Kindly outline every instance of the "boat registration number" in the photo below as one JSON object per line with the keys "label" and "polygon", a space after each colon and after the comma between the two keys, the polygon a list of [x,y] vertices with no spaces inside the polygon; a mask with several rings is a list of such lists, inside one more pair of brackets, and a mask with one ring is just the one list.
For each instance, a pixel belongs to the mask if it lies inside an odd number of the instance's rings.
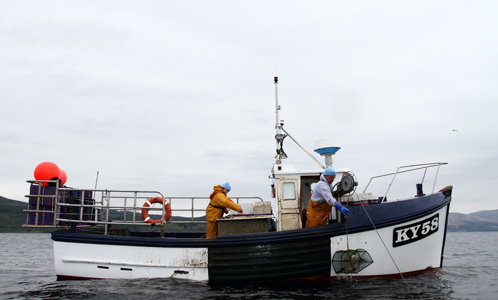
{"label": "boat registration number", "polygon": [[408,244],[422,239],[438,231],[439,227],[439,213],[430,217],[419,222],[407,225],[400,227],[394,228],[393,233],[393,247],[396,247]]}

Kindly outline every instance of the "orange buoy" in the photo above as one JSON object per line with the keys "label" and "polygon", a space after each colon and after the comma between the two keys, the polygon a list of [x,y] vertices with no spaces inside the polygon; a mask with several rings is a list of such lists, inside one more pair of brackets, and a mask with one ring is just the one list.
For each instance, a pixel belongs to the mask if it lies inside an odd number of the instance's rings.
{"label": "orange buoy", "polygon": [[[149,198],[143,205],[143,207],[141,213],[143,220],[147,223],[155,224],[158,223],[162,223],[162,219],[166,221],[170,220],[171,214],[171,207],[169,203],[163,200],[163,198],[159,197],[152,197],[154,198]],[[164,205],[165,213],[163,218],[156,220],[150,218],[149,215],[148,211],[149,211],[148,207],[155,203],[158,203]]]}
{"label": "orange buoy", "polygon": [[61,186],[64,185],[67,179],[67,175],[65,171],[61,169],[59,169],[59,177],[58,177],[60,181],[60,184]]}
{"label": "orange buoy", "polygon": [[[60,170],[58,166],[54,163],[50,162],[42,162],[35,168],[34,173],[35,180],[55,180],[59,179],[60,174]],[[43,182],[42,185],[47,186],[47,182]]]}

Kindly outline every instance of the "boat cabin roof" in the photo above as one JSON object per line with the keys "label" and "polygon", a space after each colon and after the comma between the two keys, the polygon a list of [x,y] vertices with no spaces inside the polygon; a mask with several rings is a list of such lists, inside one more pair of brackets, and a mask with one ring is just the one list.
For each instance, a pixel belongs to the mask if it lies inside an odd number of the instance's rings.
{"label": "boat cabin roof", "polygon": [[[294,166],[290,164],[274,164],[273,167],[272,173],[276,179],[277,178],[292,176],[319,176],[324,173],[324,169],[320,168],[319,168],[312,170],[296,170]],[[338,173],[339,174],[344,173],[349,171],[348,169],[342,168],[334,168],[337,174]]]}

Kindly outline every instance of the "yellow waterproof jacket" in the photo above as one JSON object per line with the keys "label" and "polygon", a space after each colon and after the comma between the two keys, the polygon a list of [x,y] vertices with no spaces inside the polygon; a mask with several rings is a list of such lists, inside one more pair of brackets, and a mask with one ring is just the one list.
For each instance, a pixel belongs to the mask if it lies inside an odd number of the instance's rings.
{"label": "yellow waterproof jacket", "polygon": [[213,195],[210,202],[206,210],[206,220],[210,222],[214,222],[218,219],[222,217],[225,208],[229,208],[238,211],[241,207],[241,206],[229,200],[226,195],[222,191],[222,186],[214,186],[214,190]]}

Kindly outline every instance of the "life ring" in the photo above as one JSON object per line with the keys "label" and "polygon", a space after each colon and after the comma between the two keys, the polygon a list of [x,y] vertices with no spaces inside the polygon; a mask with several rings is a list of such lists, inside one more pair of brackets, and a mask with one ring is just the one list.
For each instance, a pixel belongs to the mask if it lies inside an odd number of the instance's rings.
{"label": "life ring", "polygon": [[[149,198],[143,205],[143,207],[141,213],[143,219],[146,223],[150,223],[154,224],[158,223],[162,223],[162,219],[166,221],[170,220],[171,214],[171,207],[169,203],[163,200],[163,198],[159,197],[152,197],[154,198]],[[149,216],[149,211],[148,207],[155,203],[159,203],[163,205],[164,205],[165,212],[164,217],[160,219],[158,220],[151,219]]]}

